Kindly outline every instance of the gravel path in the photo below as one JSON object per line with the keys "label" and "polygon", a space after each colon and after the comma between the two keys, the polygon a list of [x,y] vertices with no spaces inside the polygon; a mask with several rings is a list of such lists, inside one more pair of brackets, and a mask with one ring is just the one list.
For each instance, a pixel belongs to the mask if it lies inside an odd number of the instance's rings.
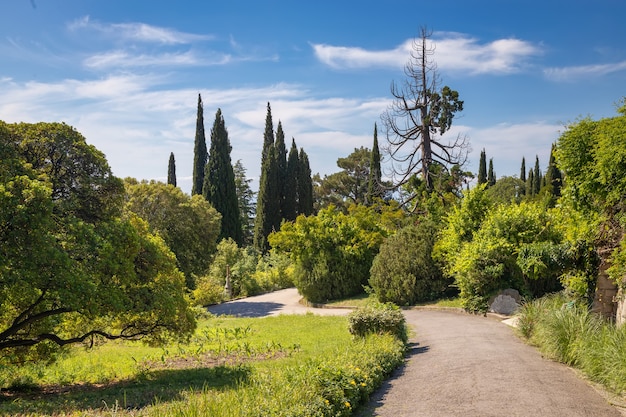
{"label": "gravel path", "polygon": [[[525,344],[513,334],[512,329],[494,318],[471,315],[457,312],[430,310],[408,310],[405,315],[414,332],[406,364],[372,396],[370,403],[360,412],[359,417],[407,417],[411,416],[440,417],[516,417],[562,416],[617,417],[624,415],[616,408],[611,406],[605,398],[568,367],[545,359],[533,348]],[[256,317],[283,314],[303,314],[309,312],[317,314],[348,314],[348,309],[316,309],[299,304],[300,297],[294,288],[219,305],[209,308],[212,313]]]}

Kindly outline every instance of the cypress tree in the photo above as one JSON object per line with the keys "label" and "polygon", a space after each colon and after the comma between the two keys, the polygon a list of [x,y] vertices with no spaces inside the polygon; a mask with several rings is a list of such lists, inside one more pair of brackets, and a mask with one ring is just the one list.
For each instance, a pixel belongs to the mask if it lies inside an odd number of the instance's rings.
{"label": "cypress tree", "polygon": [[287,161],[285,184],[285,195],[283,216],[285,220],[292,221],[296,219],[298,204],[298,188],[297,184],[299,165],[299,161],[298,150],[294,139],[292,137],[292,142]]}
{"label": "cypress tree", "polygon": [[486,157],[486,153],[484,149],[481,151],[479,163],[478,176],[477,180],[479,185],[487,183],[487,174]]}
{"label": "cypress tree", "polygon": [[176,175],[176,171],[175,160],[173,152],[170,153],[170,154],[168,166],[168,176],[167,183],[172,185],[176,187],[177,186]]}
{"label": "cypress tree", "polygon": [[562,173],[556,165],[555,154],[556,144],[552,144],[548,167],[546,173],[545,182],[549,189],[550,195],[551,193],[554,197],[558,197],[561,195],[562,179]]}
{"label": "cypress tree", "polygon": [[307,216],[313,214],[313,186],[311,176],[311,171],[308,156],[301,147],[299,155],[298,184],[298,213]]}
{"label": "cypress tree", "polygon": [[284,138],[284,134],[281,121],[279,121],[276,132],[275,151],[275,161],[277,172],[277,181],[278,195],[280,210],[280,215],[281,219],[285,219],[286,208],[285,205],[286,197],[288,192],[286,187],[287,167],[287,152]]}
{"label": "cypress tree", "polygon": [[194,147],[194,158],[192,184],[192,195],[198,194],[202,194],[202,190],[204,179],[205,166],[208,158],[208,154],[206,144],[203,115],[203,106],[201,97],[198,93],[197,117],[195,138]]}
{"label": "cypress tree", "polygon": [[256,208],[255,195],[256,193],[251,189],[250,184],[253,181],[247,177],[245,168],[240,160],[238,160],[233,167],[235,178],[235,185],[238,199],[238,203],[242,229],[242,246],[249,246],[253,244],[254,230],[254,223]]}
{"label": "cypress tree", "polygon": [[276,197],[277,193],[277,171],[275,161],[275,146],[270,146],[267,151],[267,156],[263,162],[262,167],[258,197],[254,230],[254,245],[257,250],[262,253],[266,253],[269,249],[269,244],[266,237],[273,231],[279,230],[280,224],[280,208],[279,203]]}
{"label": "cypress tree", "polygon": [[521,181],[526,182],[526,170],[525,157],[522,158],[520,173],[520,180],[523,180]]}
{"label": "cypress tree", "polygon": [[372,149],[369,170],[368,192],[366,198],[366,204],[372,204],[376,198],[382,197],[382,193],[381,180],[382,176],[381,171],[381,161],[379,148],[377,134],[377,126],[375,122],[374,131],[374,136]]}
{"label": "cypress tree", "polygon": [[495,185],[496,181],[496,178],[495,173],[493,167],[493,162],[492,158],[490,158],[489,163],[488,175],[487,180],[489,186],[491,186]]}
{"label": "cypress tree", "polygon": [[231,147],[224,119],[220,108],[216,113],[215,119],[211,133],[211,143],[208,161],[206,165],[203,189],[203,196],[222,216],[220,239],[232,238],[238,245],[242,245],[242,231],[239,205],[235,183],[235,178],[230,155]]}
{"label": "cypress tree", "polygon": [[541,188],[542,182],[542,175],[540,169],[538,156],[536,156],[536,160],[534,168],[533,183],[533,195],[535,195],[539,194]]}
{"label": "cypress tree", "polygon": [[267,156],[270,147],[274,146],[274,138],[273,123],[272,119],[270,103],[268,101],[267,106],[267,110],[265,124],[264,138],[262,152],[262,158],[261,163],[262,165]]}
{"label": "cypress tree", "polygon": [[534,172],[531,168],[528,173],[526,184],[526,195],[530,196],[534,195]]}

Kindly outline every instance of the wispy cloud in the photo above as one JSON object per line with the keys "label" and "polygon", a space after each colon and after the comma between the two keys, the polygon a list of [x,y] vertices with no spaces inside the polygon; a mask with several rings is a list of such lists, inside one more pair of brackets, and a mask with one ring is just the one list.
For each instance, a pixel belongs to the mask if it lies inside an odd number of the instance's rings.
{"label": "wispy cloud", "polygon": [[575,81],[583,78],[598,77],[617,72],[626,71],[626,61],[614,63],[577,66],[545,68],[544,75],[549,79],[556,81]]}
{"label": "wispy cloud", "polygon": [[[486,43],[481,43],[477,39],[464,34],[445,32],[436,32],[427,47],[436,49],[436,63],[441,70],[454,71],[462,71],[472,74],[502,74],[518,72],[526,65],[531,57],[541,53],[541,48],[529,42],[513,38],[501,39]],[[375,51],[357,47],[336,46],[323,44],[312,44],[315,55],[323,63],[333,68],[342,69],[377,67],[398,67],[406,64],[410,56],[414,40],[410,39],[393,49]]]}
{"label": "wispy cloud", "polygon": [[117,50],[93,55],[84,60],[83,63],[86,67],[94,69],[120,68],[143,67],[157,66],[161,67],[184,66],[195,66],[222,65],[231,62],[232,56],[225,54],[214,53],[212,57],[201,57],[192,51],[180,52],[171,52],[156,54],[134,54],[121,50]]}
{"label": "wispy cloud", "polygon": [[182,32],[173,29],[154,26],[143,23],[136,22],[132,23],[105,23],[94,21],[87,15],[68,24],[68,28],[71,30],[88,29],[97,31],[107,35],[129,41],[134,41],[152,43],[157,43],[170,45],[181,44],[187,44],[199,41],[213,40],[213,35],[205,35]]}

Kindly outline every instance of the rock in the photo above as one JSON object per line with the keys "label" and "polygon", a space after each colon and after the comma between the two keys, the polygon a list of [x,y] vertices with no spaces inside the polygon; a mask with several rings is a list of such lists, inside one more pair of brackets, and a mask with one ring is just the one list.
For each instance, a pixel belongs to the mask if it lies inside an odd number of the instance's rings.
{"label": "rock", "polygon": [[489,311],[495,313],[507,315],[511,315],[515,313],[520,306],[521,299],[520,295],[518,291],[513,289],[504,289],[489,301]]}

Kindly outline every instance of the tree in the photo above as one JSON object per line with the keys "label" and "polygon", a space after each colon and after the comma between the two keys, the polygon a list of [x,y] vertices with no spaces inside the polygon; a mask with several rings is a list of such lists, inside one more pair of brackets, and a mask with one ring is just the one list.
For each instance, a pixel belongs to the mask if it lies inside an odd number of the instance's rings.
{"label": "tree", "polygon": [[561,194],[562,182],[562,174],[556,163],[555,154],[556,148],[556,144],[552,144],[548,167],[546,173],[545,180],[546,184],[546,188],[549,194],[555,198],[559,198]]}
{"label": "tree", "polygon": [[287,218],[285,217],[286,211],[290,208],[285,207],[287,195],[294,191],[286,188],[287,184],[287,152],[284,138],[284,134],[281,121],[279,121],[276,132],[276,140],[274,145],[276,149],[275,156],[276,160],[275,161],[277,172],[278,186],[277,184],[278,192],[278,196],[280,208],[280,215],[281,219]]}
{"label": "tree", "polygon": [[168,166],[168,176],[167,183],[172,185],[175,186],[177,185],[176,176],[176,171],[175,160],[173,152],[170,153],[170,154]]}
{"label": "tree", "polygon": [[[523,157],[522,160],[520,171],[520,175],[519,179],[523,182],[526,183],[526,170],[525,157]],[[526,187],[524,186],[521,190],[521,194],[524,195],[526,194]]]}
{"label": "tree", "polygon": [[292,144],[288,155],[285,180],[285,189],[287,190],[285,197],[283,208],[283,218],[288,221],[292,221],[296,219],[298,204],[298,182],[299,160],[298,150],[294,139],[292,137]]}
{"label": "tree", "polygon": [[126,179],[126,200],[125,211],[139,216],[148,223],[150,232],[161,236],[176,257],[178,267],[185,275],[187,288],[193,289],[195,285],[194,277],[204,274],[210,265],[210,258],[215,252],[221,228],[221,214],[207,202],[203,196],[199,195],[188,196],[180,188],[160,182],[152,181],[146,181],[138,182],[133,179]]}
{"label": "tree", "polygon": [[445,167],[456,164],[462,165],[466,162],[468,147],[467,139],[461,135],[451,142],[445,143],[442,137],[451,127],[455,114],[463,110],[463,102],[459,98],[459,93],[446,86],[440,89],[440,81],[435,62],[431,58],[436,50],[430,39],[432,33],[422,27],[419,39],[414,40],[411,56],[404,69],[406,79],[402,87],[393,82],[390,90],[394,100],[382,117],[387,133],[387,146],[386,151],[390,159],[394,176],[398,177],[398,186],[408,182],[415,173],[420,172],[427,190],[431,192],[433,182],[431,165],[436,164]]}
{"label": "tree", "polygon": [[205,170],[203,189],[203,196],[222,215],[221,230],[219,240],[231,237],[238,244],[242,244],[242,230],[234,173],[230,157],[231,147],[221,109],[217,109],[215,120],[211,132],[211,144],[208,161]]}
{"label": "tree", "polygon": [[257,250],[262,253],[266,253],[269,249],[269,245],[266,237],[272,232],[280,229],[280,207],[278,197],[278,174],[275,162],[275,146],[269,146],[267,155],[263,160],[257,204],[254,232],[254,245]]}
{"label": "tree", "polygon": [[539,160],[538,156],[536,156],[536,158],[533,175],[532,188],[532,195],[538,195],[541,189],[542,185],[542,173],[540,169]]}
{"label": "tree", "polygon": [[297,180],[298,188],[298,214],[302,214],[306,216],[313,214],[313,186],[311,176],[311,171],[308,156],[302,147],[299,154],[298,182]]}
{"label": "tree", "polygon": [[374,129],[374,136],[369,167],[368,187],[366,201],[367,204],[372,204],[377,199],[383,198],[384,193],[382,181],[381,159],[378,141],[378,131],[376,123]]}
{"label": "tree", "polygon": [[337,159],[337,166],[343,170],[326,176],[321,180],[317,189],[317,196],[320,200],[321,205],[326,205],[333,204],[343,209],[347,208],[350,204],[365,204],[367,200],[370,180],[370,165],[372,157],[372,152],[365,147],[356,148],[348,157]]}
{"label": "tree", "polygon": [[233,167],[235,179],[235,186],[237,194],[239,210],[242,228],[242,245],[247,246],[251,245],[253,243],[254,231],[254,219],[256,214],[255,193],[250,186],[252,179],[247,178],[246,171],[240,159],[238,160]]}
{"label": "tree", "polygon": [[534,195],[534,170],[530,169],[528,173],[528,175],[526,183],[526,195],[530,196]]}
{"label": "tree", "polygon": [[60,347],[73,343],[90,342],[97,338],[112,339],[141,339],[159,342],[171,336],[183,339],[191,334],[195,327],[195,321],[184,294],[184,276],[176,267],[176,259],[160,237],[149,232],[145,223],[135,216],[121,217],[124,192],[123,183],[113,176],[104,155],[94,147],[86,144],[85,138],[68,125],[56,123],[0,125],[0,239],[0,339],[1,361],[20,361],[39,358],[52,359]]}
{"label": "tree", "polygon": [[200,94],[198,94],[197,116],[194,149],[194,159],[192,185],[192,195],[198,194],[202,194],[202,190],[204,179],[205,166],[208,159],[208,153],[206,145],[203,112],[203,106]]}
{"label": "tree", "polygon": [[479,186],[488,182],[487,173],[486,154],[484,148],[481,152],[480,156],[478,174],[477,180]]}
{"label": "tree", "polygon": [[263,165],[264,160],[266,159],[270,148],[273,147],[275,139],[274,137],[273,124],[270,103],[267,103],[267,108],[265,124],[264,137],[262,152],[262,157],[261,164]]}
{"label": "tree", "polygon": [[489,186],[491,186],[495,185],[496,181],[496,176],[493,167],[493,160],[491,157],[489,161],[489,166],[487,180]]}

